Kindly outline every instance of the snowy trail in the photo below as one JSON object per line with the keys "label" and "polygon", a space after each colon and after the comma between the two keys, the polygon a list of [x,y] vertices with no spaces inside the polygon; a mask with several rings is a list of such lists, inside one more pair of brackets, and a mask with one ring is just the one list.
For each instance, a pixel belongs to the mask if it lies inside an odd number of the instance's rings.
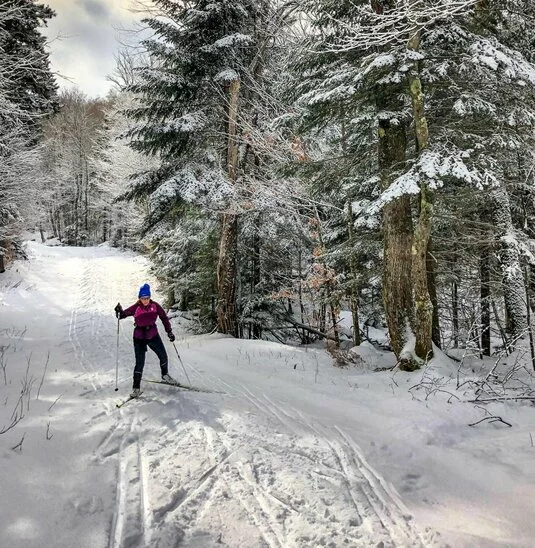
{"label": "snowy trail", "polygon": [[[27,249],[31,260],[19,263],[8,273],[6,287],[0,294],[0,317],[2,328],[0,345],[7,350],[7,381],[3,389],[4,413],[10,412],[24,378],[21,364],[29,361],[27,380],[31,388],[23,420],[0,439],[2,454],[15,468],[0,478],[0,490],[11,503],[0,514],[0,530],[4,531],[1,545],[21,546],[107,546],[114,499],[113,478],[121,468],[129,469],[130,445],[125,441],[120,464],[104,461],[106,456],[117,456],[119,449],[112,446],[123,425],[113,416],[114,408],[109,398],[114,379],[116,322],[110,310],[118,300],[131,301],[131,290],[146,278],[147,262],[134,255],[111,251],[107,248],[57,248],[31,243]],[[130,375],[130,338],[124,330],[121,334],[121,374],[123,378]],[[50,357],[38,402],[35,395],[47,353]],[[9,450],[23,435],[24,439],[19,456],[11,455]],[[5,340],[10,331],[14,335],[15,343]],[[4,417],[0,408],[0,429]],[[139,497],[139,492],[126,496]],[[111,426],[105,422],[112,416]]]}
{"label": "snowy trail", "polygon": [[[441,536],[418,521],[400,494],[366,457],[360,438],[371,415],[363,392],[357,398],[343,371],[334,370],[323,351],[294,349],[263,341],[241,341],[215,336],[192,337],[177,330],[177,346],[193,384],[219,391],[215,393],[187,392],[163,385],[144,383],[142,398],[119,409],[114,405],[130,392],[133,357],[131,321],[120,322],[119,393],[114,392],[117,323],[111,310],[118,300],[129,305],[138,286],[150,279],[147,262],[135,255],[105,248],[51,248],[32,243],[29,248],[31,259],[8,274],[0,300],[0,343],[8,360],[6,385],[0,380],[0,428],[10,418],[29,359],[33,390],[24,419],[0,438],[0,456],[4,473],[0,478],[0,489],[9,504],[0,506],[1,545],[13,547],[164,548],[179,546],[198,548],[247,546],[253,548],[364,547],[437,547],[446,545]],[[158,378],[157,359],[147,354],[146,378]],[[171,372],[185,382],[182,369],[168,344]],[[51,359],[38,401],[35,396],[48,351]],[[492,546],[469,541],[456,546]],[[24,434],[22,450],[11,450]],[[417,481],[419,474],[412,473],[409,481]]]}

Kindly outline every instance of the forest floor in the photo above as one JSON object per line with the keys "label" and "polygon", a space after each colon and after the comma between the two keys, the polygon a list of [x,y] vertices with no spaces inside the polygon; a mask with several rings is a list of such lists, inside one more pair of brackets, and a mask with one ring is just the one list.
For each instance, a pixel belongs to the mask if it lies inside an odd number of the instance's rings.
{"label": "forest floor", "polygon": [[[456,390],[456,371],[440,385],[443,390],[408,390],[422,380],[422,374],[372,370],[391,363],[391,357],[365,345],[364,365],[335,369],[330,356],[320,347],[289,347],[274,342],[238,340],[217,335],[191,336],[175,323],[177,346],[192,384],[215,392],[191,392],[144,382],[142,398],[117,409],[116,405],[130,393],[133,359],[131,319],[121,321],[119,339],[113,309],[116,303],[133,304],[138,286],[152,279],[146,259],[103,246],[91,248],[51,247],[28,241],[29,260],[16,262],[0,279],[0,430],[8,428],[0,437],[0,526],[2,546],[72,548],[167,547],[364,547],[447,546],[458,547],[533,546],[535,535],[535,407],[529,403],[491,403],[484,408],[467,402],[471,394]],[[188,382],[172,346],[167,342],[172,375]],[[157,379],[160,373],[155,356],[149,351],[144,377]],[[119,343],[119,392],[114,392],[117,339]],[[470,426],[490,413],[512,424],[486,421]]]}

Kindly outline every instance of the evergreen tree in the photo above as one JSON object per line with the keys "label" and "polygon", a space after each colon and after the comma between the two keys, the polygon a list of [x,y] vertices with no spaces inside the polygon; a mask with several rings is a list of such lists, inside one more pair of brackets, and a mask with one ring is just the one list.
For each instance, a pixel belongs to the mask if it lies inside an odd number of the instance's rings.
{"label": "evergreen tree", "polygon": [[[381,214],[384,244],[383,300],[392,345],[397,356],[410,367],[431,356],[431,336],[438,342],[438,301],[429,248],[432,229],[439,241],[443,241],[444,223],[433,229],[433,210],[437,207],[444,213],[443,199],[461,190],[480,202],[480,211],[494,211],[494,216],[480,221],[498,225],[497,241],[492,245],[498,252],[503,274],[503,288],[512,332],[519,335],[525,326],[525,307],[522,302],[521,243],[515,223],[515,195],[530,193],[528,188],[519,185],[523,175],[529,179],[533,134],[533,69],[530,60],[533,32],[527,22],[533,18],[533,5],[522,1],[466,3],[466,9],[460,10],[459,3],[445,2],[439,6],[430,1],[409,6],[413,17],[398,17],[407,6],[396,1],[368,3],[322,0],[306,3],[311,20],[309,39],[295,62],[297,119],[309,138],[326,130],[335,135],[350,134],[338,147],[323,151],[325,160],[315,163],[319,170],[314,179],[329,181],[326,187],[351,192],[352,213],[371,220]],[[329,153],[335,157],[336,169],[329,168]],[[416,338],[411,352],[409,325]],[[441,248],[432,250],[434,256],[442,254]],[[343,184],[349,176],[355,185]],[[358,232],[357,241],[367,236]]]}
{"label": "evergreen tree", "polygon": [[159,234],[163,227],[185,233],[191,225],[191,214],[203,215],[212,222],[200,224],[206,227],[208,237],[216,220],[219,227],[217,269],[214,273],[217,296],[216,312],[218,328],[223,333],[239,334],[237,300],[239,215],[244,210],[243,200],[251,197],[247,191],[260,159],[251,138],[259,122],[257,106],[268,47],[268,22],[271,11],[270,2],[264,0],[216,1],[199,0],[187,5],[167,0],[157,0],[156,4],[167,17],[146,19],[146,23],[155,33],[155,38],[145,42],[151,64],[139,71],[139,80],[129,88],[139,99],[141,105],[128,113],[138,123],[129,133],[134,149],[159,156],[160,163],[157,169],[147,171],[134,180],[125,196],[129,198],[148,197],[149,211],[145,228]]}
{"label": "evergreen tree", "polygon": [[[410,196],[405,192],[398,190],[394,183],[406,168],[406,160],[409,153],[406,134],[410,115],[408,97],[404,94],[406,76],[399,70],[406,60],[402,46],[398,45],[370,52],[365,44],[342,51],[338,44],[351,39],[353,26],[358,29],[360,9],[369,9],[369,3],[322,0],[306,4],[312,15],[312,30],[304,49],[314,53],[302,55],[295,65],[300,83],[296,86],[297,103],[303,110],[302,118],[305,129],[333,126],[340,135],[346,135],[339,148],[342,153],[342,160],[338,159],[338,153],[332,161],[339,168],[338,177],[331,177],[330,184],[344,193],[352,215],[358,216],[357,237],[351,239],[361,242],[369,240],[362,226],[380,227],[379,209],[374,205],[383,193],[392,195],[382,203],[382,218],[384,245],[383,298],[391,342],[396,355],[401,358],[407,342],[407,325],[412,322],[411,275],[412,219]],[[357,256],[357,249],[351,249],[353,256]]]}
{"label": "evergreen tree", "polygon": [[[468,187],[476,191],[477,212],[456,206],[455,217],[466,217],[468,222],[478,217],[481,223],[495,224],[494,234],[482,246],[482,257],[488,257],[489,250],[494,250],[498,259],[497,267],[501,270],[502,283],[495,289],[504,294],[509,328],[514,339],[526,329],[526,311],[521,260],[526,234],[530,224],[525,210],[533,201],[533,187],[529,169],[533,164],[535,97],[534,91],[535,75],[531,49],[526,45],[534,42],[534,32],[529,22],[534,16],[535,8],[530,2],[479,2],[473,11],[448,26],[443,25],[429,30],[424,37],[426,55],[440,62],[426,63],[425,83],[430,95],[430,126],[436,142],[451,154],[454,149],[467,169],[465,180]],[[481,279],[482,293],[487,285],[486,275]],[[481,333],[488,332],[489,326],[481,326]],[[456,85],[444,85],[452,81]]]}
{"label": "evergreen tree", "polygon": [[37,144],[39,136],[39,128],[42,116],[53,109],[56,87],[49,66],[48,54],[45,49],[45,39],[40,32],[40,27],[55,14],[47,7],[29,0],[5,0],[0,6],[0,172],[1,176],[0,191],[0,272],[4,271],[4,253],[17,233],[17,227],[28,200],[33,201],[34,181],[37,177],[35,171],[32,178],[29,174],[32,169],[37,167],[38,162],[30,147]]}
{"label": "evergreen tree", "polygon": [[38,3],[34,0],[4,0],[0,9],[1,26],[0,31],[0,51],[4,60],[0,67],[0,80],[6,99],[30,116],[25,122],[34,130],[38,122],[36,115],[48,114],[57,107],[56,95],[57,87],[50,69],[49,55],[46,49],[46,40],[40,30],[55,14],[49,6]]}

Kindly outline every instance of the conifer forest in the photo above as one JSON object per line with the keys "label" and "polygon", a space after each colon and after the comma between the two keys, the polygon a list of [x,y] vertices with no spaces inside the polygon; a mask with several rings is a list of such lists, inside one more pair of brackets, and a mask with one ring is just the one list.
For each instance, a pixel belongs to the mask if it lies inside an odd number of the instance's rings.
{"label": "conifer forest", "polygon": [[[50,67],[49,52],[43,29],[56,14],[44,3],[32,0],[3,0],[0,11],[0,272],[24,252],[21,239],[28,229],[67,246],[108,245],[148,255],[166,298],[166,306],[189,318],[198,333],[217,332],[243,338],[305,344],[323,340],[339,366],[352,361],[348,349],[366,341],[394,352],[400,370],[412,371],[424,367],[436,352],[468,351],[479,357],[510,353],[525,344],[527,364],[535,364],[532,326],[535,253],[535,4],[532,0],[155,0],[144,10],[142,41],[136,48],[124,47],[118,56],[109,94],[91,98],[78,88],[58,86]],[[352,329],[342,328],[341,313],[350,313]]]}

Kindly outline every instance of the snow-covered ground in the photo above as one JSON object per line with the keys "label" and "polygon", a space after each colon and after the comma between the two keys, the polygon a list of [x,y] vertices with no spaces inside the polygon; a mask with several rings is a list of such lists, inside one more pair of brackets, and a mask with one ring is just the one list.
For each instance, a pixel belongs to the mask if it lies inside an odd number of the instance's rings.
{"label": "snow-covered ground", "polygon": [[[425,400],[425,392],[407,390],[421,379],[421,373],[372,372],[372,368],[391,364],[391,358],[365,345],[361,350],[368,367],[332,368],[330,356],[319,348],[292,348],[265,341],[239,341],[214,335],[193,337],[177,331],[177,345],[192,383],[217,391],[213,393],[188,392],[145,382],[141,399],[117,409],[116,404],[130,392],[133,359],[131,319],[120,323],[119,392],[114,392],[117,326],[112,310],[117,301],[131,305],[140,284],[151,280],[145,259],[105,247],[93,248],[48,247],[31,241],[28,245],[29,261],[17,262],[0,280],[0,431],[24,417],[0,437],[0,546],[15,547],[279,547],[450,546],[454,547],[535,546],[535,408],[531,405],[496,403],[484,409],[437,392]],[[468,427],[491,411],[513,425],[484,422],[475,427]],[[172,374],[186,381],[172,346],[168,344]],[[148,353],[146,377],[156,378],[159,371],[154,354]]]}

